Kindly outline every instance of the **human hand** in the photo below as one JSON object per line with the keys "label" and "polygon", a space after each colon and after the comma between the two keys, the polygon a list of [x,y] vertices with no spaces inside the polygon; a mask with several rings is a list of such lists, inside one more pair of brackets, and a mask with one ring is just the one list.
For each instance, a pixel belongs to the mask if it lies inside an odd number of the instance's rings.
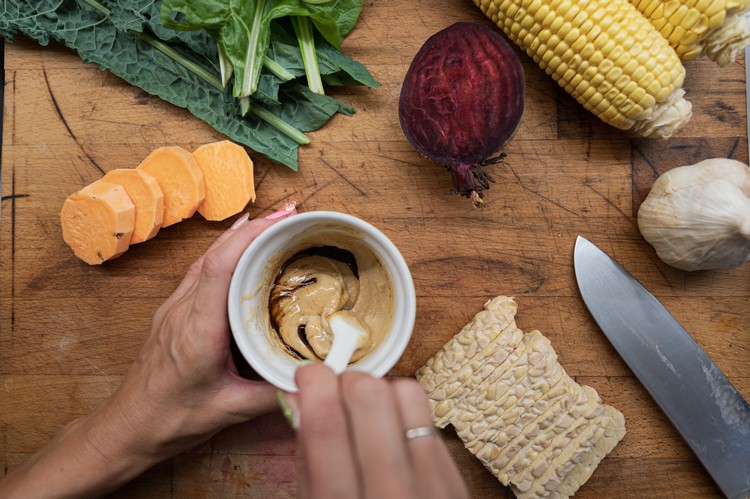
{"label": "human hand", "polygon": [[337,376],[323,364],[313,364],[298,369],[295,377],[299,393],[284,396],[288,405],[294,407],[297,412],[300,473],[300,498],[346,498],[369,497],[406,498],[468,498],[468,490],[444,443],[437,432],[414,438],[406,438],[407,429],[433,428],[427,396],[416,380],[402,379],[391,382],[351,370]]}
{"label": "human hand", "polygon": [[154,315],[151,332],[117,392],[99,411],[119,432],[126,431],[123,440],[135,452],[149,450],[154,460],[164,459],[203,442],[225,427],[248,420],[277,407],[275,389],[266,382],[248,380],[239,376],[230,351],[230,330],[227,317],[227,298],[231,275],[245,248],[262,232],[277,220],[293,212],[293,205],[290,210],[279,212],[275,218],[247,221],[246,215],[225,233],[192,265],[184,279]]}
{"label": "human hand", "polygon": [[247,221],[247,216],[241,218],[196,261],[175,291],[158,310],[153,319],[151,331],[138,356],[115,394],[91,414],[72,421],[45,446],[0,481],[0,496],[9,498],[44,497],[97,497],[116,489],[158,462],[201,443],[226,426],[244,421],[276,408],[275,390],[269,383],[246,380],[238,375],[230,350],[230,334],[227,316],[227,297],[232,272],[245,248],[264,230],[277,220],[293,213],[295,209],[291,205],[288,210],[275,213],[268,219]]}

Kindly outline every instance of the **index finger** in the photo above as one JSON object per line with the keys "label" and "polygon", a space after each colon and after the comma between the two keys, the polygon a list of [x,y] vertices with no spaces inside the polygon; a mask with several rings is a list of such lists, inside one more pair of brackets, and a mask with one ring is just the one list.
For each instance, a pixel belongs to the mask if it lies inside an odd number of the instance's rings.
{"label": "index finger", "polygon": [[[206,255],[212,252],[235,234],[240,227],[247,224],[250,214],[246,212],[236,219],[232,226],[218,237],[211,245],[191,266],[183,279],[167,301],[175,301],[186,295],[189,291],[196,283],[201,273]],[[270,215],[266,216],[263,220],[272,223],[295,213],[296,202],[290,201],[285,204],[280,210]],[[260,220],[254,220],[252,223],[257,225]],[[260,233],[265,229],[262,227]]]}
{"label": "index finger", "polygon": [[236,229],[247,222],[250,214],[246,212],[235,221],[233,225],[219,236],[211,245],[190,267],[180,283],[170,296],[168,300],[176,300],[185,295],[197,280],[200,274],[204,258],[207,253],[213,250],[230,237]]}
{"label": "index finger", "polygon": [[237,264],[246,248],[266,229],[281,219],[268,219],[264,218],[250,221],[240,226],[226,239],[207,252],[203,257],[201,268],[195,288],[195,303],[200,305],[205,310],[225,310],[231,277]]}
{"label": "index finger", "polygon": [[301,458],[307,468],[301,474],[306,482],[300,485],[302,497],[341,498],[359,497],[359,483],[346,412],[341,397],[338,378],[327,366],[317,363],[297,369],[295,378],[299,391],[296,396],[298,401],[300,421],[298,436]]}

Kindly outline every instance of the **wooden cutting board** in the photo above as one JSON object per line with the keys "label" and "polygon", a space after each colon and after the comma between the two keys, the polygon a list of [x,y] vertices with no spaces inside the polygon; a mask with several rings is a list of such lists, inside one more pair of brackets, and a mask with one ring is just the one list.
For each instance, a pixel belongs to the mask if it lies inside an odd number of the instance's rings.
{"label": "wooden cutting board", "polygon": [[[256,156],[258,200],[249,210],[252,217],[266,215],[289,200],[298,200],[300,212],[321,209],[349,212],[378,226],[400,248],[412,270],[418,297],[418,315],[412,342],[392,375],[410,376],[467,322],[488,298],[501,294],[516,296],[519,306],[518,325],[525,330],[538,329],[550,337],[564,367],[581,383],[590,384],[625,415],[628,434],[577,495],[584,497],[719,497],[719,492],[685,444],[603,336],[584,307],[575,284],[571,256],[576,235],[584,235],[612,255],[662,301],[747,398],[750,394],[750,265],[730,271],[687,273],[665,266],[638,233],[635,213],[658,175],[672,168],[714,156],[748,161],[743,60],[720,69],[708,61],[688,62],[686,88],[695,113],[689,124],[670,141],[631,139],[588,114],[521,53],[526,75],[526,112],[503,162],[489,168],[495,179],[482,210],[474,210],[466,199],[451,195],[449,175],[417,154],[405,140],[398,122],[397,105],[402,79],[414,54],[429,36],[456,21],[489,22],[468,2],[415,2],[382,0],[368,3],[358,25],[344,45],[344,51],[367,65],[382,85],[379,89],[337,90],[330,92],[358,109],[354,118],[339,116],[311,137],[313,142],[301,150],[299,174]],[[231,222],[209,223],[198,217],[161,231],[155,239],[130,249],[124,256],[101,267],[89,267],[74,257],[61,238],[59,212],[65,197],[112,169],[134,167],[156,147],[177,144],[189,149],[223,137],[184,110],[173,107],[80,60],[72,51],[56,46],[41,48],[20,38],[5,48],[5,102],[2,156],[2,202],[0,232],[0,474],[7,472],[44,444],[68,421],[93,409],[114,391],[149,330],[151,316],[193,262]],[[114,496],[118,497],[293,497],[296,492],[293,433],[276,413],[222,432],[209,442],[152,469]],[[475,497],[512,497],[464,448],[450,428],[443,434]]]}

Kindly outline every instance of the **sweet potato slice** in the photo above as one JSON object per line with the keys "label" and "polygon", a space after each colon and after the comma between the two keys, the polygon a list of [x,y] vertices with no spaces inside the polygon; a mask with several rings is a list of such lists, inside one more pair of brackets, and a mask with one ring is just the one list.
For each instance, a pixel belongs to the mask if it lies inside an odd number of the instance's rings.
{"label": "sweet potato slice", "polygon": [[64,203],[61,212],[61,222],[63,238],[79,258],[90,265],[97,265],[117,257],[127,250],[135,224],[135,206],[123,186],[102,180],[98,180],[68,197]]}
{"label": "sweet potato slice", "polygon": [[230,141],[226,140],[203,145],[192,153],[203,172],[206,192],[204,201],[198,208],[198,212],[208,220],[216,221],[223,220],[243,210],[248,203],[255,200],[255,195],[253,171],[253,163],[244,148]]}
{"label": "sweet potato slice", "polygon": [[155,236],[158,232],[162,225],[164,212],[164,197],[161,187],[155,178],[144,170],[134,169],[116,169],[109,172],[104,176],[103,180],[122,185],[135,205],[135,227],[131,236],[130,244],[141,243]]}
{"label": "sweet potato slice", "polygon": [[163,192],[164,198],[164,213],[162,227],[166,227],[192,216],[205,197],[205,189],[202,171],[192,154],[188,151],[178,146],[156,148],[137,168],[151,174],[158,182]]}

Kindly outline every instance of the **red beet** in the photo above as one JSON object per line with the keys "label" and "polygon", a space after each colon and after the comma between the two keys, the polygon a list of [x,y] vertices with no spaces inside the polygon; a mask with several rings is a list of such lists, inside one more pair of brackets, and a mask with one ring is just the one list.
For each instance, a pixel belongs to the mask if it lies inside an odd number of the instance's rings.
{"label": "red beet", "polygon": [[471,198],[476,207],[483,201],[483,192],[493,179],[483,169],[489,155],[501,149],[512,136],[521,120],[524,104],[524,77],[520,60],[502,36],[497,32],[478,24],[462,22],[448,27],[429,38],[417,53],[406,74],[399,101],[399,118],[404,134],[417,151],[450,171],[453,179],[453,192]]}

